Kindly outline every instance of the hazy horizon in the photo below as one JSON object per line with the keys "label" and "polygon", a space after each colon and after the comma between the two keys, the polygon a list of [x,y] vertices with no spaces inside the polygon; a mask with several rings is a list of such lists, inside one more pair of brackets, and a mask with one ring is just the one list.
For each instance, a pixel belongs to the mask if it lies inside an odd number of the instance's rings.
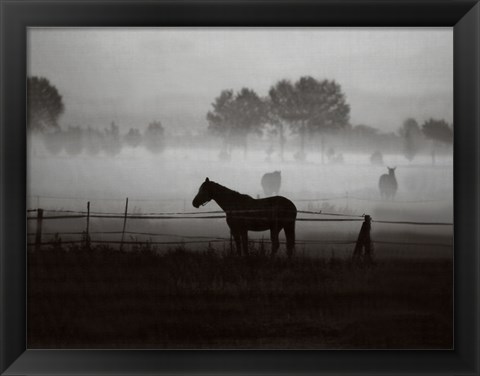
{"label": "hazy horizon", "polygon": [[453,28],[226,28],[30,28],[28,34],[28,74],[47,77],[64,98],[65,112],[60,119],[61,126],[107,127],[114,120],[122,131],[133,127],[142,128],[154,120],[160,120],[168,132],[185,131],[201,132],[207,128],[206,114],[215,98],[224,89],[239,90],[243,87],[250,87],[262,96],[266,96],[270,87],[281,79],[296,80],[302,76],[312,76],[318,79],[334,79],[340,84],[351,107],[350,123],[371,125],[385,132],[396,131],[407,117],[415,117],[420,123],[431,117],[453,121]]}

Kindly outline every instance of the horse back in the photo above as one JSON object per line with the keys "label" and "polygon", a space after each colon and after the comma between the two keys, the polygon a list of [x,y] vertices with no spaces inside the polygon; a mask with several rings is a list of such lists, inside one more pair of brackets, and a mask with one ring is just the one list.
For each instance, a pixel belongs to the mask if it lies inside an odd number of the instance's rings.
{"label": "horse back", "polygon": [[249,196],[242,204],[237,206],[237,209],[228,214],[231,216],[246,217],[278,217],[280,212],[282,218],[296,218],[297,213],[297,209],[294,203],[290,200],[282,196],[275,196],[258,199],[254,199]]}
{"label": "horse back", "polygon": [[295,204],[290,200],[282,196],[271,196],[273,197],[269,197],[260,199],[256,199],[257,204],[261,206],[278,208],[284,210],[292,210],[296,212],[297,210]]}
{"label": "horse back", "polygon": [[283,228],[287,226],[294,226],[297,214],[297,210],[293,202],[282,196],[274,196],[261,199],[254,199],[250,197],[244,199],[236,205],[235,209],[226,212],[227,219],[227,223],[233,231],[240,229],[251,231],[263,231],[275,228]]}

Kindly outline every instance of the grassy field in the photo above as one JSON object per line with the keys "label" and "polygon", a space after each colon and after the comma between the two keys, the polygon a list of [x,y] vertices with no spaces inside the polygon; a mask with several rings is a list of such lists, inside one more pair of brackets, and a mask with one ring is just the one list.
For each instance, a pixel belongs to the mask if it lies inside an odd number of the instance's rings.
{"label": "grassy field", "polygon": [[37,252],[28,250],[28,348],[145,348],[324,349],[447,349],[453,347],[453,262],[449,259],[380,259],[372,264],[357,264],[348,259],[332,258],[311,258],[300,255],[290,262],[282,256],[273,260],[265,256],[262,249],[256,249],[250,258],[240,258],[227,252],[209,249],[194,252],[181,248],[159,252],[147,246],[140,246],[128,251],[119,251],[106,246],[86,249],[56,245]]}

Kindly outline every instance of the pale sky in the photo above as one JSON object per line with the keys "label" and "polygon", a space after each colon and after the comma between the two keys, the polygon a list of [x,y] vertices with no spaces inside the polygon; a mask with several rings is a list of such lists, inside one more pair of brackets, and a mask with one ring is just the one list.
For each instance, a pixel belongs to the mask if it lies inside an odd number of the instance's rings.
{"label": "pale sky", "polygon": [[267,95],[269,88],[281,79],[295,80],[307,75],[320,79],[334,79],[340,84],[351,107],[351,124],[356,125],[362,123],[387,131],[396,131],[407,117],[415,117],[420,123],[431,117],[453,121],[453,28],[148,28],[30,28],[28,35],[28,74],[47,77],[64,98],[65,112],[60,121],[62,125],[75,125],[105,128],[114,120],[124,131],[133,126],[143,129],[151,120],[160,120],[169,131],[189,129],[195,131],[207,127],[205,116],[215,98],[224,89],[240,90],[243,86],[253,89],[261,96]]}

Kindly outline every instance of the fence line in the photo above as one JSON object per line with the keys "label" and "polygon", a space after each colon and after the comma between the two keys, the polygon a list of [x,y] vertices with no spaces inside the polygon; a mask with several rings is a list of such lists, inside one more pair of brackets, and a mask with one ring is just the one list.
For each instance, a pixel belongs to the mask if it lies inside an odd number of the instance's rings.
{"label": "fence line", "polygon": [[[172,218],[186,219],[186,217],[179,217],[182,215],[195,216],[187,218],[199,218],[203,219],[212,218],[225,218],[225,215],[218,216],[200,217],[200,215],[211,214],[223,214],[223,211],[210,211],[206,212],[162,212],[140,213],[133,213],[127,216],[127,218],[138,219],[141,217],[147,219],[174,219]],[[93,212],[65,210],[53,210],[45,209],[44,212],[55,213],[67,213],[73,215],[52,215],[43,218],[50,219],[87,218],[85,217],[96,218],[109,218],[118,219],[123,218],[126,216],[120,213],[106,212]],[[345,217],[356,218],[364,218],[364,215],[360,215],[337,213],[318,211],[302,211],[300,210],[296,213],[304,214]],[[260,210],[251,210],[249,211],[237,211],[240,212],[255,212]],[[33,220],[37,217],[27,217],[27,220]],[[296,219],[299,220],[308,220],[308,218],[303,219]],[[38,211],[35,209],[28,212]]]}
{"label": "fence line", "polygon": [[425,222],[405,221],[392,221],[378,220],[374,220],[372,221],[376,223],[389,224],[393,224],[414,225],[418,225],[437,226],[453,226],[453,223],[443,222]]}
{"label": "fence line", "polygon": [[[176,237],[190,239],[208,239],[200,242],[209,241],[230,241],[230,238],[218,236],[194,235],[188,235],[169,233],[136,232],[134,231],[125,231],[124,233],[130,235],[139,235],[155,237]],[[402,245],[429,246],[438,246],[451,247],[453,244],[439,243],[427,243],[405,242],[398,242],[377,240],[372,243],[379,244]],[[337,240],[297,240],[296,243],[303,244],[351,244],[356,242],[353,240],[349,241]],[[43,232],[43,235],[51,236],[62,235],[85,235],[85,232]],[[89,234],[102,235],[118,235],[123,233],[122,231],[94,231]],[[260,242],[271,243],[269,239],[249,238],[249,242]],[[69,241],[62,241],[62,243],[68,243],[72,242],[77,243],[81,243],[85,240]],[[50,245],[58,243],[55,241],[40,243],[43,245],[50,244]],[[141,242],[137,241],[133,243],[152,243],[149,241],[145,241]],[[170,243],[181,244],[185,242],[179,241],[177,242],[167,242]],[[28,236],[35,236],[36,232],[34,233],[27,233]],[[104,241],[116,244],[118,242],[112,241]],[[93,243],[101,241],[90,240]],[[29,243],[29,245],[35,245],[35,243]],[[163,242],[158,243],[163,245]],[[286,242],[280,242],[283,244]]]}
{"label": "fence line", "polygon": [[[212,214],[222,214],[224,213],[223,209],[218,211],[207,211],[185,212],[156,212],[138,213],[134,213],[134,215],[150,216],[155,215],[163,216],[168,215],[189,215]],[[44,209],[44,212],[59,213],[67,213],[82,214],[101,215],[122,216],[122,219],[124,214],[117,212],[102,212],[69,210],[55,209]],[[363,215],[348,214],[327,212],[321,211],[313,211],[297,210],[297,213],[319,215],[354,217],[363,218]],[[229,212],[242,213],[261,212],[265,210],[251,209],[248,210],[239,210],[231,211]],[[31,209],[26,212],[36,212],[38,209]]]}
{"label": "fence line", "polygon": [[[170,237],[193,238],[218,239],[226,239],[228,238],[211,236],[199,235],[198,236],[192,235],[187,235],[168,233],[155,233],[147,232],[125,231],[126,232],[120,231],[90,231],[89,234],[94,235],[118,235],[123,233],[129,235],[138,235],[160,237],[158,236]],[[43,232],[44,235],[52,236],[61,235],[85,235],[85,232]],[[34,236],[37,234],[36,233],[27,233],[27,236]]]}
{"label": "fence line", "polygon": [[[27,213],[37,212],[37,216],[27,216],[27,220],[36,220],[37,228],[36,232],[26,234],[30,236],[35,235],[35,243],[28,243],[29,247],[33,245],[37,251],[44,245],[69,244],[84,244],[88,250],[91,244],[120,244],[120,252],[124,245],[141,244],[164,245],[177,245],[182,244],[231,242],[231,238],[206,236],[183,235],[127,231],[127,219],[161,219],[165,220],[184,219],[224,219],[230,213],[242,214],[241,213],[263,212],[263,210],[236,210],[225,213],[221,211],[189,212],[172,212],[141,214],[128,214],[128,197],[125,203],[125,209],[123,214],[119,213],[90,212],[90,201],[87,202],[87,211],[82,211],[46,209],[28,209]],[[332,244],[339,245],[356,244],[353,254],[354,259],[370,260],[373,251],[372,244],[382,244],[450,247],[452,244],[434,243],[417,243],[409,242],[373,241],[370,236],[372,217],[367,214],[360,215],[314,211],[298,211],[299,213],[308,215],[341,216],[345,218],[297,218],[296,221],[315,222],[363,222],[357,241],[327,240],[297,240],[296,244],[307,245],[321,244],[325,245]],[[43,233],[43,235],[82,235],[83,239],[63,241],[59,238],[46,242],[42,240],[42,224],[44,220],[65,219],[79,219],[86,218],[86,226],[84,232]],[[122,231],[90,232],[90,218],[123,219]],[[376,223],[385,224],[408,225],[450,226],[454,223],[438,222],[399,221],[375,220]],[[160,236],[181,237],[182,241],[152,241],[151,238],[145,241],[133,240],[125,240],[125,235],[139,235],[153,237]],[[108,235],[113,234],[121,234],[121,240],[92,240],[90,234]],[[251,238],[249,243],[271,243],[271,241]],[[54,215],[44,216],[44,212],[51,213],[67,213],[70,215]],[[244,217],[236,215],[239,218],[252,219],[246,213]],[[280,244],[286,244],[282,240]]]}
{"label": "fence line", "polygon": [[363,215],[348,214],[338,213],[334,213],[321,211],[307,211],[300,210],[296,211],[299,213],[306,214],[321,215],[336,216],[351,217],[362,218],[365,216]]}
{"label": "fence line", "polygon": [[[352,199],[353,200],[376,202],[386,202],[385,200],[365,197],[352,196],[348,194],[345,195],[322,198],[305,198],[291,199],[295,202],[314,202],[325,201],[348,200]],[[28,195],[29,198],[60,200],[69,200],[84,201],[88,200],[93,201],[124,201],[124,198],[96,198],[74,197],[69,197],[67,196],[61,197],[38,195]],[[137,199],[131,199],[132,202],[182,202],[186,200],[182,198],[141,198]],[[449,199],[438,198],[438,199],[407,200],[402,200],[386,201],[389,203],[403,203],[427,203],[444,201],[449,201]]]}
{"label": "fence line", "polygon": [[[124,215],[96,214],[91,214],[88,216],[85,214],[80,214],[78,215],[54,216],[43,216],[43,220],[73,219],[88,218],[131,219],[165,219],[169,220],[178,219],[223,219],[227,217],[224,215],[220,215],[216,216],[212,215],[208,216],[197,215],[191,216],[180,215],[176,216],[170,215],[136,215],[138,214]],[[389,224],[414,225],[439,226],[453,226],[453,223],[449,222],[432,222],[410,221],[398,221],[376,220],[372,220],[376,223]],[[333,218],[297,218],[296,221],[327,222],[350,222],[363,221],[362,216],[353,216],[359,218],[343,218],[339,219]],[[309,214],[326,215],[332,215],[331,213],[313,212],[309,212]],[[26,220],[37,220],[37,217],[29,216]],[[348,216],[350,215],[337,214],[340,216]],[[242,217],[245,219],[249,219],[249,217]],[[201,215],[205,213],[197,213]]]}
{"label": "fence line", "polygon": [[[180,219],[224,219],[227,217],[225,215],[213,216],[156,216],[134,215],[127,215],[123,216],[117,215],[97,215],[91,214],[89,218],[98,218],[121,219],[165,219],[169,220]],[[360,218],[326,219],[328,218],[297,218],[296,221],[309,221],[313,222],[320,221],[332,222],[343,221],[348,221],[352,222],[359,221],[364,221]],[[44,216],[43,219],[46,220],[71,219],[87,218],[89,217],[86,215],[70,215],[68,216]],[[38,217],[27,217],[27,220],[36,220]],[[251,217],[241,217],[237,216],[236,218],[241,219],[251,219]]]}

